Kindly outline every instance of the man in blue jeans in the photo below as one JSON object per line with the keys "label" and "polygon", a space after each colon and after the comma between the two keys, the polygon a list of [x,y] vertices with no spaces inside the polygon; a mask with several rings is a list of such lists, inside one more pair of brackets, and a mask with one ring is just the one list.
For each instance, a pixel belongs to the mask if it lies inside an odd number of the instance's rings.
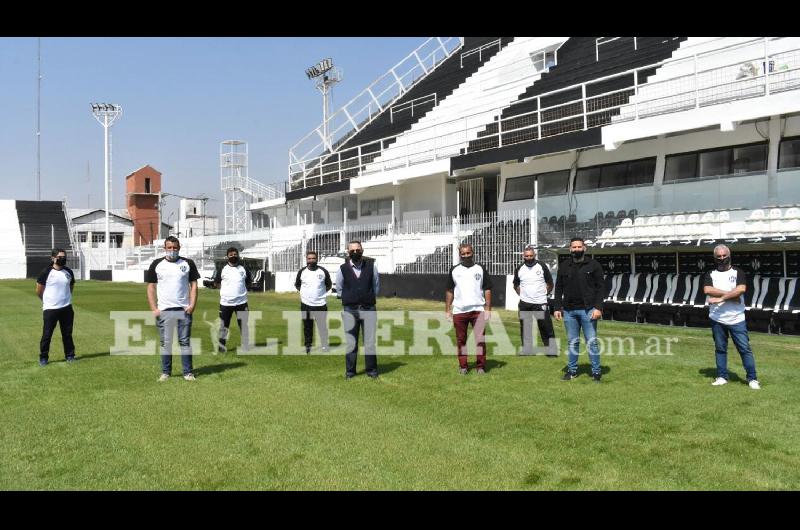
{"label": "man in blue jeans", "polygon": [[744,294],[746,290],[746,275],[742,270],[731,266],[731,251],[726,245],[717,245],[714,250],[716,269],[706,273],[704,280],[704,293],[709,296],[709,314],[716,353],[717,378],[711,385],[720,386],[728,383],[727,357],[728,335],[731,337],[741,357],[749,387],[755,390],[761,389],[757,378],[754,357],[749,344],[749,338],[745,317]]}
{"label": "man in blue jeans", "polygon": [[145,280],[148,284],[147,291],[148,302],[156,320],[160,335],[161,353],[161,367],[162,373],[158,381],[162,382],[167,381],[171,374],[172,362],[171,350],[174,333],[177,327],[178,341],[180,346],[183,376],[186,381],[195,381],[192,371],[192,354],[190,342],[191,334],[192,316],[197,300],[197,280],[200,276],[193,261],[179,256],[180,242],[173,236],[168,236],[164,242],[165,256],[154,260],[145,275]]}
{"label": "man in blue jeans", "polygon": [[604,293],[604,281],[602,267],[598,262],[585,256],[586,247],[583,238],[573,237],[570,243],[570,258],[560,263],[557,274],[554,298],[554,318],[559,321],[563,320],[568,340],[568,366],[562,380],[568,381],[577,377],[577,364],[580,345],[580,333],[581,329],[587,344],[588,354],[591,362],[592,380],[598,384],[601,380],[600,356],[597,335],[597,322],[602,316],[602,305]]}

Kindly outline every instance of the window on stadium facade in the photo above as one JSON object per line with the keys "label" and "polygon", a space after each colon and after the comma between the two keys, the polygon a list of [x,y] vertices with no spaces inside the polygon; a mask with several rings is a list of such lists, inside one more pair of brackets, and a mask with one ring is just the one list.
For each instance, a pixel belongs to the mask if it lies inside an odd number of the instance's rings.
{"label": "window on stadium facade", "polygon": [[565,194],[567,191],[570,170],[562,170],[558,171],[520,177],[510,178],[506,180],[506,187],[504,197],[504,201],[512,201],[530,199],[534,198],[536,182],[538,179],[538,193],[540,197]]}
{"label": "window on stadium facade", "polygon": [[767,143],[758,143],[670,155],[666,156],[664,182],[678,181],[688,179],[734,175],[767,171],[767,163],[768,147]]}
{"label": "window on stadium facade", "polygon": [[361,216],[382,216],[391,215],[392,211],[392,198],[383,198],[381,199],[374,199],[361,201]]}
{"label": "window on stadium facade", "polygon": [[788,138],[781,141],[779,149],[779,154],[778,169],[800,168],[800,137],[793,138]]}
{"label": "window on stadium facade", "polygon": [[575,189],[577,191],[583,191],[600,189],[653,184],[654,178],[656,157],[649,158],[582,168],[577,171]]}

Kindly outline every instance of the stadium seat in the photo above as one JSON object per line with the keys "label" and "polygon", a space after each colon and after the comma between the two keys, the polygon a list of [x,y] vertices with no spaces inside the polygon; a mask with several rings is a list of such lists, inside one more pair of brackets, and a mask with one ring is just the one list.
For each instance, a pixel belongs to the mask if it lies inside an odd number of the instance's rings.
{"label": "stadium seat", "polygon": [[776,327],[781,334],[800,334],[800,283],[799,278],[783,278],[784,295],[782,299],[779,303],[779,310],[775,312],[773,316]]}
{"label": "stadium seat", "polygon": [[746,317],[748,329],[752,331],[768,332],[772,332],[772,317],[775,306],[778,302],[778,297],[781,285],[780,278],[775,278],[765,277],[760,279],[760,288],[757,294],[751,300],[751,304],[746,307]]}
{"label": "stadium seat", "polygon": [[667,303],[667,298],[671,294],[677,275],[673,273],[667,274],[656,274],[651,281],[650,297],[645,296],[645,301],[639,306],[639,313],[643,322],[661,324],[672,324],[674,311],[674,307]]}
{"label": "stadium seat", "polygon": [[769,219],[778,219],[782,218],[782,213],[780,209],[778,208],[771,208],[769,212]]}
{"label": "stadium seat", "polygon": [[708,297],[704,294],[703,283],[704,273],[692,275],[691,282],[691,290],[687,299],[687,304],[680,308],[680,312],[683,317],[684,325],[691,327],[710,327],[710,319],[708,316]]}
{"label": "stadium seat", "polygon": [[800,208],[794,207],[792,207],[787,209],[784,215],[784,219],[800,219]]}

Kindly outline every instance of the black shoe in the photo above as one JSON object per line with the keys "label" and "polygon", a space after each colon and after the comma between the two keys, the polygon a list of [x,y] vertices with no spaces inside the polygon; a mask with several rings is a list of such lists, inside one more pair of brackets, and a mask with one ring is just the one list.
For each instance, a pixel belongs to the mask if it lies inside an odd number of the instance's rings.
{"label": "black shoe", "polygon": [[369,377],[373,379],[377,379],[379,376],[378,372],[376,371],[377,372],[372,372],[367,374],[368,376]]}
{"label": "black shoe", "polygon": [[600,383],[601,381],[601,374],[599,373],[593,373],[592,376],[593,381],[597,383]]}
{"label": "black shoe", "polygon": [[39,366],[42,367],[47,366],[49,362],[48,359],[40,358],[39,361]]}
{"label": "black shoe", "polygon": [[355,377],[355,374],[350,373],[346,373],[345,377],[347,381],[348,380],[353,379],[351,378]]}
{"label": "black shoe", "polygon": [[74,356],[66,358],[66,362],[69,363],[73,363],[78,361],[78,359]]}
{"label": "black shoe", "polygon": [[577,373],[575,372],[571,372],[567,371],[561,379],[563,381],[568,381],[577,378]]}
{"label": "black shoe", "polygon": [[227,352],[227,350],[226,346],[218,346],[218,353],[222,354]]}

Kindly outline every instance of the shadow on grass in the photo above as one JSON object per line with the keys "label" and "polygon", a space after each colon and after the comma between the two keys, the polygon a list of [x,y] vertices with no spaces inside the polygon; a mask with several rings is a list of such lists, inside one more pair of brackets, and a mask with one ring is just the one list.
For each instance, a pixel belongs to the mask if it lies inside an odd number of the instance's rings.
{"label": "shadow on grass", "polygon": [[213,365],[209,365],[193,369],[193,373],[196,375],[208,375],[242,367],[248,365],[243,362],[236,362],[234,363],[221,364]]}
{"label": "shadow on grass", "polygon": [[[716,368],[703,368],[698,371],[699,374],[707,377],[715,380],[717,376],[717,372]],[[728,376],[728,382],[737,382],[746,384],[746,381],[742,379],[734,373],[729,371]]]}
{"label": "shadow on grass", "polygon": [[492,359],[488,359],[487,357],[485,370],[487,373],[495,369],[499,369],[505,366],[508,362]]}
{"label": "shadow on grass", "polygon": [[[394,361],[385,363],[379,362],[378,367],[378,373],[381,375],[390,373],[395,370],[407,364],[402,362]],[[367,373],[364,371],[360,371],[357,373]]]}

